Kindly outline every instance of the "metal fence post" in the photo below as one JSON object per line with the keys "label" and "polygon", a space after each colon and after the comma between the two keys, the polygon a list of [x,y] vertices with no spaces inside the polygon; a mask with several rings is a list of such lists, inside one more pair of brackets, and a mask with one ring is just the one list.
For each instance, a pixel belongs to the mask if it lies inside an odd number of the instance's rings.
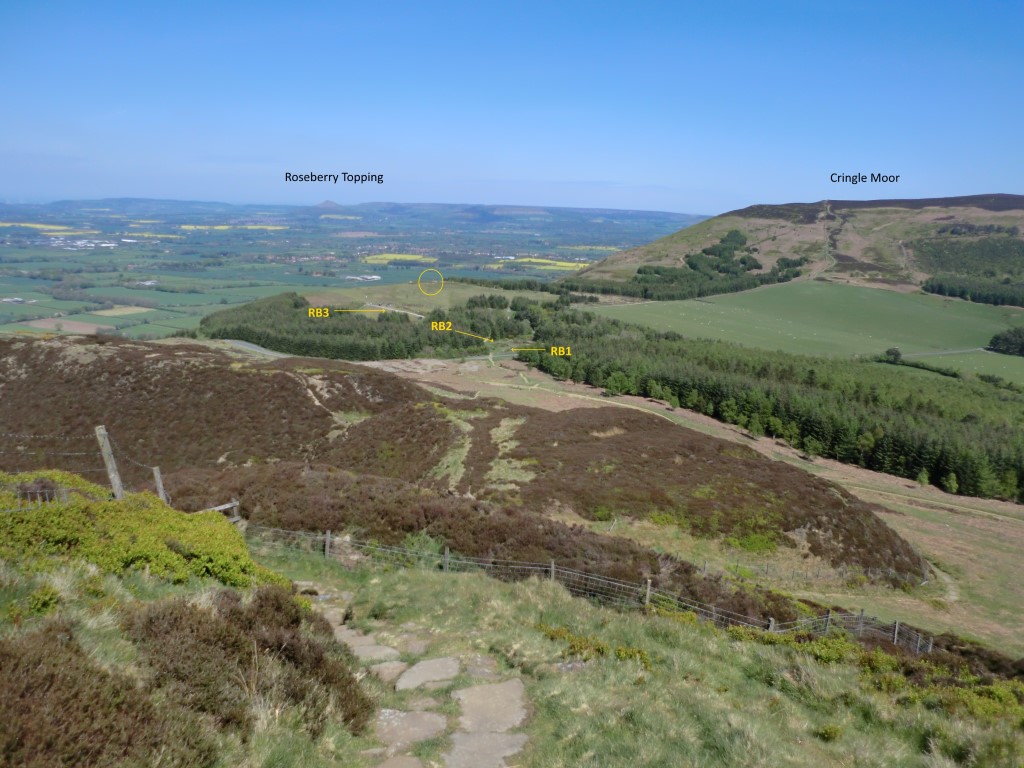
{"label": "metal fence post", "polygon": [[444,551],[443,570],[447,574],[449,571],[449,564],[450,552],[449,547],[446,546]]}
{"label": "metal fence post", "polygon": [[328,529],[326,532],[324,542],[324,557],[325,559],[330,557],[330,553],[331,531]]}

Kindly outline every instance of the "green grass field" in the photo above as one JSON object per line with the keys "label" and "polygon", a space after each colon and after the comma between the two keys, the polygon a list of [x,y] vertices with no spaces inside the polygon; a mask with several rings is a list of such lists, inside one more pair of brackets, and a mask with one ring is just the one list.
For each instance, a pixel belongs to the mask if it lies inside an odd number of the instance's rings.
{"label": "green grass field", "polygon": [[[790,283],[751,291],[696,300],[587,307],[602,315],[687,335],[736,342],[754,347],[806,354],[841,356],[875,354],[896,346],[905,354],[941,352],[985,347],[994,333],[1015,325],[1024,325],[1024,309],[1009,307],[996,307],[923,294],[912,294],[814,281]],[[980,352],[962,356],[917,357],[930,363],[994,373],[1024,382],[1024,359],[988,360],[999,357]],[[999,371],[981,366],[997,366]]]}
{"label": "green grass field", "polygon": [[974,374],[986,374],[999,376],[1005,379],[1024,384],[1024,358],[1007,355],[982,350],[959,354],[943,355],[922,355],[913,357],[912,360],[926,363],[930,365],[946,367]]}

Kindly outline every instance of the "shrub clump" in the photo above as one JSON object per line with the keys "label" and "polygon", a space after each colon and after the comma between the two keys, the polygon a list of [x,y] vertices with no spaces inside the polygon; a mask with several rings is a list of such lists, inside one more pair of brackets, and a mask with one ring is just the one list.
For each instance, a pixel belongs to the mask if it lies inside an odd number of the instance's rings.
{"label": "shrub clump", "polygon": [[373,707],[360,689],[341,647],[337,644],[324,620],[317,618],[282,587],[270,586],[259,588],[247,603],[232,589],[218,592],[209,610],[178,599],[153,604],[135,613],[126,623],[127,634],[139,646],[152,673],[150,683],[165,694],[215,718],[221,726],[237,731],[244,738],[251,734],[257,702],[270,702],[296,709],[308,733],[317,738],[332,715],[339,717],[354,734],[364,730]]}
{"label": "shrub clump", "polygon": [[537,625],[537,629],[552,641],[565,641],[569,646],[562,652],[565,657],[576,657],[586,660],[607,656],[610,647],[602,641],[595,637],[575,634],[565,627],[553,627],[542,623]]}
{"label": "shrub clump", "polygon": [[842,736],[842,726],[832,723],[827,723],[818,728],[814,731],[814,735],[819,739],[825,742],[832,742],[837,740]]}
{"label": "shrub clump", "polygon": [[834,630],[827,635],[817,636],[806,633],[779,633],[769,632],[751,627],[737,625],[728,627],[727,634],[734,639],[744,641],[755,641],[765,645],[792,647],[810,655],[821,663],[828,664],[841,663],[858,659],[864,650],[847,634],[839,630]]}
{"label": "shrub clump", "polygon": [[[574,657],[588,660],[608,656],[611,650],[608,644],[593,636],[575,634],[565,627],[554,627],[540,622],[536,628],[552,641],[563,641],[569,644],[563,652],[564,657]],[[647,650],[631,646],[616,646],[613,653],[615,658],[621,661],[634,660],[638,662],[649,672],[653,666]]]}
{"label": "shrub clump", "polygon": [[[121,501],[96,501],[87,497],[104,498],[103,490],[97,486],[90,489],[79,480],[76,487],[89,495],[73,495],[65,502],[53,502],[40,507],[0,515],[0,558],[38,565],[50,557],[72,557],[90,562],[109,573],[122,574],[134,569],[145,568],[155,575],[177,582],[185,582],[189,577],[213,578],[229,586],[245,587],[260,583],[283,583],[283,578],[256,564],[251,558],[242,536],[223,516],[216,512],[188,515],[174,510],[149,494],[131,494]],[[28,482],[45,473],[16,476]]]}

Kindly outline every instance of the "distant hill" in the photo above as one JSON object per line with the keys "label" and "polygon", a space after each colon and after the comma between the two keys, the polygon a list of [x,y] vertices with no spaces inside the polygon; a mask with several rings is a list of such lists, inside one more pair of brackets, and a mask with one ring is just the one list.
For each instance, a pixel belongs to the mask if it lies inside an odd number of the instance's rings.
{"label": "distant hill", "polygon": [[739,230],[746,238],[746,252],[761,265],[749,271],[748,277],[767,273],[782,259],[804,259],[803,276],[825,276],[838,281],[889,286],[919,287],[935,276],[948,275],[1014,282],[1020,280],[1024,261],[1024,195],[990,194],[944,198],[860,201],[841,200],[752,206],[717,216],[643,246],[611,255],[568,279],[585,283],[635,283],[640,268],[690,268],[687,258],[717,244],[731,230]]}

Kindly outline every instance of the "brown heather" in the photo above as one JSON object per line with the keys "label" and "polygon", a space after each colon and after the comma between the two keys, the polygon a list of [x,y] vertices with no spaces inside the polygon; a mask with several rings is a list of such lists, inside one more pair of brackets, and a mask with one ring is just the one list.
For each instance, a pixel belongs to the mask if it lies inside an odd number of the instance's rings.
{"label": "brown heather", "polygon": [[0,641],[0,698],[3,714],[0,718],[0,765],[36,768],[110,765],[146,767],[157,753],[162,756],[161,765],[190,767],[213,765],[218,754],[212,730],[197,717],[172,700],[156,706],[133,680],[119,673],[105,671],[92,662],[75,639],[70,625],[57,621],[35,631]]}
{"label": "brown heather", "polygon": [[[464,438],[457,421],[469,426],[469,447],[455,491],[491,501],[519,523],[521,513],[540,526],[543,512],[558,503],[590,518],[635,517],[686,528],[694,534],[791,547],[796,537],[834,565],[853,565],[918,575],[921,563],[911,548],[866,505],[836,486],[741,447],[673,425],[654,416],[609,407],[551,413],[492,400],[445,400],[387,373],[342,362],[294,358],[263,363],[240,362],[212,348],[191,344],[160,345],[96,338],[60,338],[43,341],[0,340],[0,423],[8,433],[89,436],[96,424],[104,423],[116,442],[126,483],[134,487],[151,486],[149,471],[123,458],[160,466],[174,488],[173,473],[194,469],[233,468],[250,462],[303,461],[448,490],[450,479],[434,471]],[[58,439],[4,440],[0,469],[102,467],[99,457],[63,457],[70,444]],[[317,527],[316,500],[301,492],[276,512],[288,515],[292,527]],[[188,497],[192,508],[224,503],[226,488],[220,483]],[[482,541],[482,533],[472,535],[477,552],[504,540]],[[409,528],[409,514],[397,509],[387,514]],[[512,425],[506,438],[495,440],[503,420]],[[555,554],[548,544],[531,548],[536,555]],[[501,463],[518,469],[501,478]],[[650,569],[640,561],[626,570]]]}
{"label": "brown heather", "polygon": [[151,673],[150,684],[170,698],[215,718],[219,726],[234,729],[245,738],[252,732],[253,701],[264,700],[297,707],[307,731],[315,738],[319,736],[333,712],[356,734],[364,729],[373,707],[350,672],[347,655],[320,618],[310,620],[288,591],[280,587],[262,587],[247,604],[232,589],[219,592],[210,611],[176,598],[147,606],[126,621],[127,635],[142,649],[145,664]]}

